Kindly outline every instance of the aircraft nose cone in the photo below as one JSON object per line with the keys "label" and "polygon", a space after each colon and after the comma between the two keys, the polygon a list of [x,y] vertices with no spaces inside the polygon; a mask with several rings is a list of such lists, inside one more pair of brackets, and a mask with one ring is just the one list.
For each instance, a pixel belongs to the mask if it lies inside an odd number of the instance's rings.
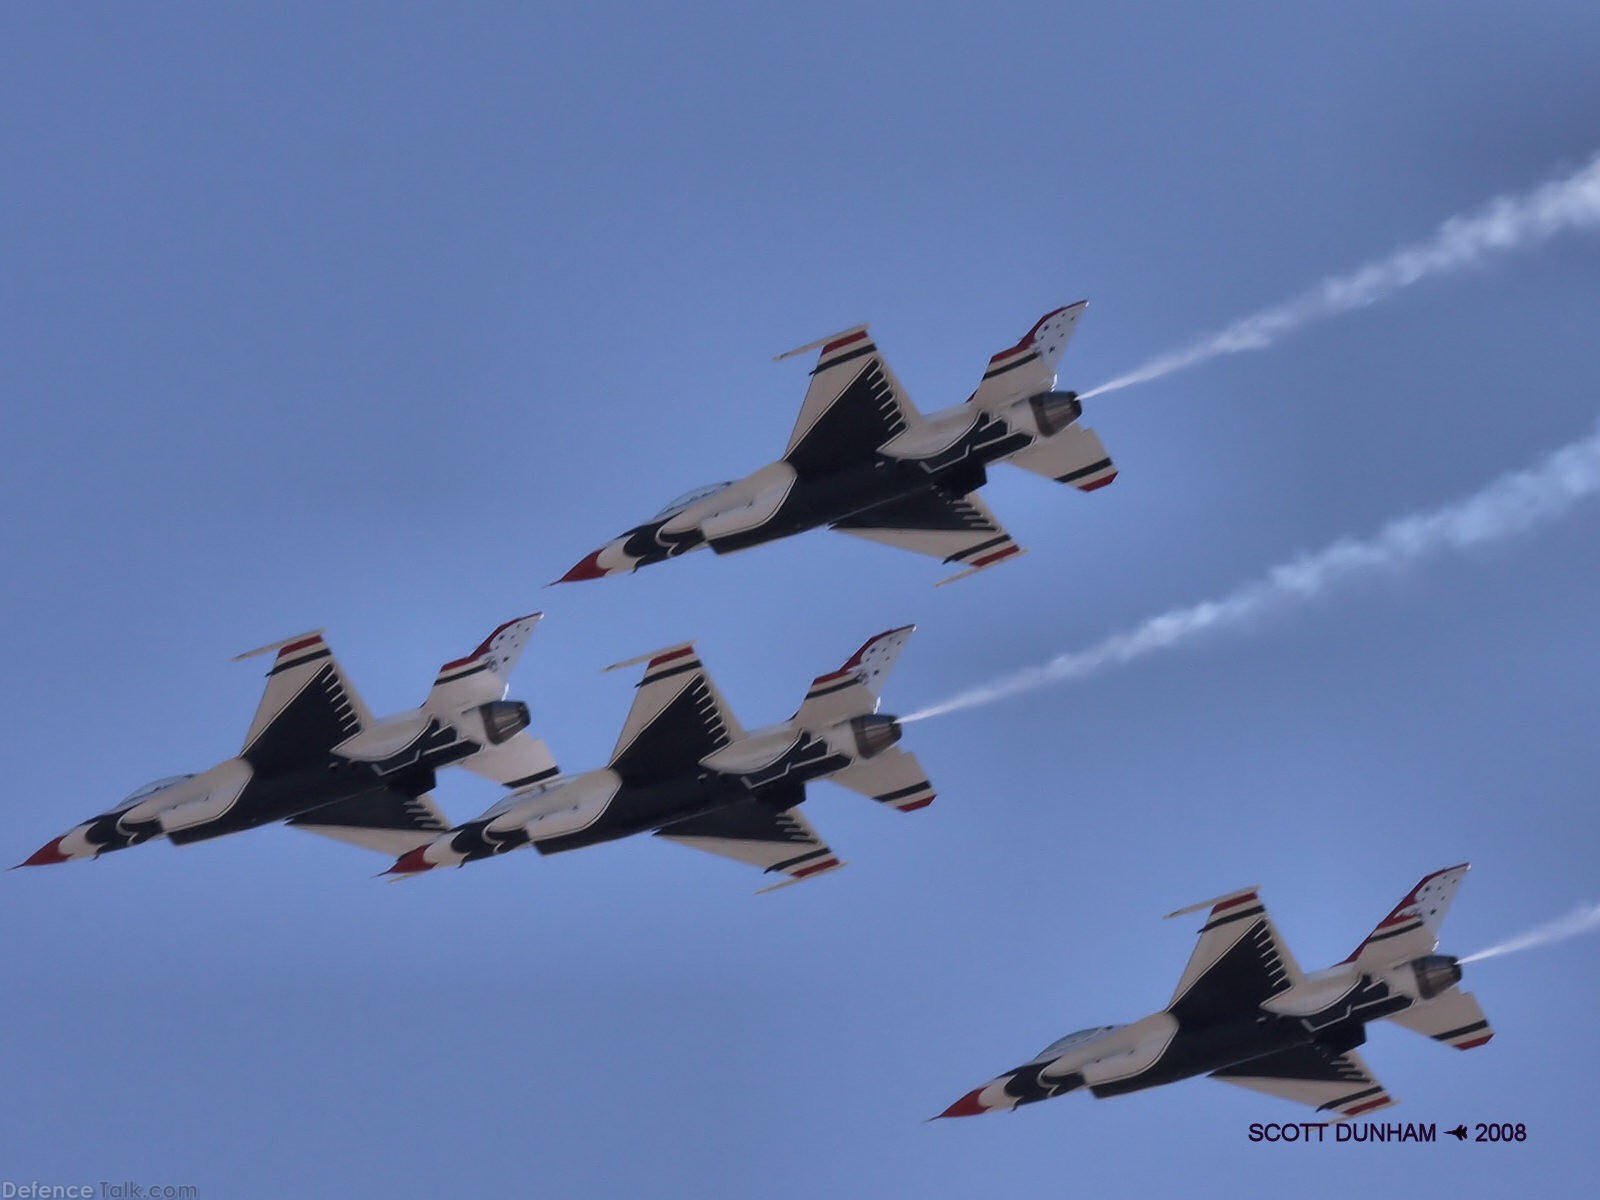
{"label": "aircraft nose cone", "polygon": [[394,865],[382,874],[387,875],[405,875],[418,873],[433,869],[434,865],[425,858],[426,846],[416,848],[399,858]]}
{"label": "aircraft nose cone", "polygon": [[610,573],[599,562],[600,556],[607,547],[602,547],[582,559],[563,576],[554,582],[561,583],[583,581],[601,578]]}
{"label": "aircraft nose cone", "polygon": [[985,1089],[981,1087],[972,1090],[954,1103],[934,1119],[979,1115],[989,1111],[979,1100],[980,1093]]}
{"label": "aircraft nose cone", "polygon": [[61,847],[65,839],[65,834],[42,847],[24,862],[17,864],[18,867],[48,865],[69,861],[71,856],[62,852]]}

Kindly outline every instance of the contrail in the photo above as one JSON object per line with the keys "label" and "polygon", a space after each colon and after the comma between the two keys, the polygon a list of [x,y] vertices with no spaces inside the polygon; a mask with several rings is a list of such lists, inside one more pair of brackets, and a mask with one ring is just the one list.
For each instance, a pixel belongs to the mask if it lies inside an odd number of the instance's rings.
{"label": "contrail", "polygon": [[1473,495],[1442,507],[1397,518],[1366,539],[1344,537],[1316,552],[1279,565],[1221,597],[1163,613],[1081,650],[1064,653],[1044,663],[1007,674],[900,718],[909,722],[983,705],[1055,683],[1079,680],[1211,632],[1249,626],[1270,613],[1316,599],[1332,589],[1380,571],[1398,569],[1439,552],[1466,549],[1524,533],[1560,517],[1580,501],[1600,490],[1600,427],[1592,433],[1553,452],[1531,466],[1501,476]]}
{"label": "contrail", "polygon": [[1600,903],[1582,905],[1565,916],[1536,927],[1505,941],[1460,959],[1462,965],[1570,939],[1600,927]]}
{"label": "contrail", "polygon": [[1536,245],[1562,232],[1600,228],[1600,157],[1599,153],[1586,166],[1572,174],[1521,194],[1498,197],[1474,213],[1449,218],[1426,240],[1402,247],[1388,256],[1345,274],[1330,277],[1287,301],[1241,319],[1226,328],[1152,360],[1081,395],[1085,399],[1151,381],[1223,355],[1266,348],[1297,328],[1381,301],[1400,290],[1430,278],[1462,272],[1500,254]]}

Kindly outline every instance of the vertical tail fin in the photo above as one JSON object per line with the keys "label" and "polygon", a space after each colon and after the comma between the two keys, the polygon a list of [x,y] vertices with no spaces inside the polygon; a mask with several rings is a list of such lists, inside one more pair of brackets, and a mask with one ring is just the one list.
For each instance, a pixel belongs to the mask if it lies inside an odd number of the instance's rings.
{"label": "vertical tail fin", "polygon": [[1422,878],[1344,961],[1356,963],[1369,970],[1377,970],[1431,953],[1436,949],[1439,929],[1457,890],[1471,864],[1464,863],[1427,874]]}
{"label": "vertical tail fin", "polygon": [[518,788],[549,781],[560,772],[545,742],[527,732],[528,714],[525,704],[505,700],[511,675],[543,613],[535,613],[508,620],[491,632],[468,656],[443,664],[422,709],[450,726],[468,729],[483,748],[458,763],[465,769],[507,787]]}
{"label": "vertical tail fin", "polygon": [[843,666],[814,680],[794,719],[803,728],[827,725],[856,716],[876,712],[883,683],[898,658],[915,625],[908,625],[886,631],[867,640]]}
{"label": "vertical tail fin", "polygon": [[470,654],[447,663],[441,667],[424,707],[447,720],[466,707],[504,698],[511,674],[543,613],[534,613],[504,622],[488,635]]}

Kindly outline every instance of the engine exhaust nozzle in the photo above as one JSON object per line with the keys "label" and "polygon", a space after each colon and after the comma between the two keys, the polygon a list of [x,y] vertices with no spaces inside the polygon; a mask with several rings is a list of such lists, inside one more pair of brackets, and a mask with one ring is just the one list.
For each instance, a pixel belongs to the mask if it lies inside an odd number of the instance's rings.
{"label": "engine exhaust nozzle", "polygon": [[899,721],[890,715],[870,714],[854,718],[848,723],[858,752],[863,759],[873,757],[893,745],[901,739],[903,731]]}
{"label": "engine exhaust nozzle", "polygon": [[530,712],[525,702],[512,700],[499,700],[487,703],[479,707],[478,711],[483,723],[485,734],[492,745],[500,745],[529,726],[531,722]]}
{"label": "engine exhaust nozzle", "polygon": [[1082,406],[1076,392],[1047,392],[1034,395],[1029,400],[1035,422],[1041,434],[1047,437],[1059,434],[1082,416]]}
{"label": "engine exhaust nozzle", "polygon": [[1414,960],[1411,964],[1420,998],[1428,1001],[1459,983],[1462,977],[1462,968],[1457,958],[1443,955],[1429,955]]}

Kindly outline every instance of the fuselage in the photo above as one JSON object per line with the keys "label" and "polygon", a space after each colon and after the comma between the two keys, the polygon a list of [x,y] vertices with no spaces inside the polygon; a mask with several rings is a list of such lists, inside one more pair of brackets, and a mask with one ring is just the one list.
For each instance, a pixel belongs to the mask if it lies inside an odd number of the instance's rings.
{"label": "fuselage", "polygon": [[1032,1060],[966,1095],[946,1115],[968,1115],[1030,1103],[1086,1088],[1099,1098],[1120,1095],[1236,1067],[1299,1046],[1318,1046],[1331,1055],[1340,1055],[1365,1043],[1365,1023],[1400,1013],[1452,986],[1461,978],[1456,959],[1428,955],[1381,974],[1367,974],[1350,963],[1322,972],[1261,1005],[1200,1017],[1186,1016],[1180,1004],[1127,1025],[1105,1027],[1063,1039]]}
{"label": "fuselage", "polygon": [[1069,427],[1082,411],[1073,393],[1046,393],[994,409],[968,404],[946,410],[921,421],[868,455],[795,454],[721,487],[706,491],[621,535],[579,563],[564,578],[569,581],[594,578],[663,561],[705,546],[724,554],[864,516],[874,509],[929,491],[960,498],[985,485],[989,465],[1009,458]]}
{"label": "fuselage", "polygon": [[663,773],[626,774],[609,767],[509,795],[479,818],[463,824],[402,857],[393,873],[404,874],[445,866],[459,866],[527,846],[550,854],[664,829],[673,824],[751,800],[780,812],[804,802],[807,783],[833,774],[892,745],[900,738],[900,726],[894,717],[870,713],[818,730],[787,724],[749,733],[703,758],[692,769]]}
{"label": "fuselage", "polygon": [[397,791],[417,797],[434,787],[436,769],[471,756],[483,747],[437,719],[420,722],[414,735],[402,743],[375,747],[371,737],[352,748],[370,760],[327,753],[304,763],[256,762],[248,751],[198,774],[176,777],[140,789],[116,808],[84,822],[34,855],[42,863],[94,857],[164,836],[176,844],[189,844],[277,822],[375,791]]}

